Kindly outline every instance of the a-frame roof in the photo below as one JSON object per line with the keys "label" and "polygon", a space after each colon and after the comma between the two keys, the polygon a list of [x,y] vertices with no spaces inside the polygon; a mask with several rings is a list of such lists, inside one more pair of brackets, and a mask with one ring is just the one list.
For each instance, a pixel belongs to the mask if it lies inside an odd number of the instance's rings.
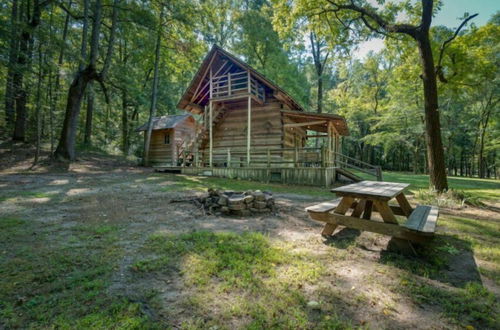
{"label": "a-frame roof", "polygon": [[[295,100],[285,91],[280,87],[262,74],[240,59],[216,45],[215,44],[205,57],[200,67],[191,82],[189,86],[184,93],[177,106],[180,109],[192,111],[191,100],[197,91],[198,86],[200,85],[208,74],[211,65],[217,57],[222,57],[231,61],[244,70],[249,70],[252,75],[269,88],[272,89],[275,95],[289,104],[293,110],[300,111],[304,111],[301,105]],[[197,105],[193,105],[195,109]]]}

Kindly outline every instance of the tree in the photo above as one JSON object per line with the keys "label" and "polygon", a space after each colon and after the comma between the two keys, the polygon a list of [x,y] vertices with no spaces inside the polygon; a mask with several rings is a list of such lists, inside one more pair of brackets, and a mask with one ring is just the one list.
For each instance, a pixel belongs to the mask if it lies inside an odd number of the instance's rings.
{"label": "tree", "polygon": [[330,51],[328,49],[324,49],[326,45],[326,41],[319,38],[315,32],[310,32],[310,41],[312,52],[314,64],[316,70],[317,80],[317,112],[322,114],[323,110],[323,73],[328,60],[330,55]]}
{"label": "tree", "polygon": [[161,60],[160,55],[161,42],[164,11],[164,7],[161,5],[160,12],[160,18],[159,16],[157,35],[155,47],[155,55],[154,66],[153,83],[151,95],[150,111],[149,116],[146,134],[144,149],[144,163],[147,167],[149,164],[149,156],[151,137],[153,126],[153,120],[156,115],[157,99],[158,83],[159,65]]}
{"label": "tree", "polygon": [[[431,187],[440,193],[448,189],[443,145],[441,135],[441,127],[438,108],[438,97],[437,76],[436,72],[440,70],[439,63],[436,68],[431,46],[430,31],[434,6],[434,0],[421,0],[421,8],[413,8],[407,1],[399,6],[393,5],[383,13],[379,13],[377,9],[364,2],[361,6],[352,1],[327,0],[320,5],[311,7],[321,11],[317,14],[328,14],[345,28],[359,30],[366,29],[371,33],[377,34],[389,37],[399,34],[409,37],[415,41],[419,50],[421,70],[421,78],[423,83],[425,130],[426,134],[427,156]],[[415,12],[420,11],[420,19],[418,24],[404,24],[393,23],[395,12],[405,7],[409,8]],[[467,17],[457,30],[455,36],[470,18],[476,15]],[[445,48],[452,39],[442,45],[442,53]],[[311,9],[310,3],[308,9]]]}
{"label": "tree", "polygon": [[[63,127],[57,148],[55,152],[55,157],[64,160],[75,160],[75,143],[79,112],[81,107],[82,99],[89,82],[96,80],[104,87],[104,81],[111,62],[118,15],[118,8],[119,0],[114,0],[112,12],[112,19],[107,50],[102,69],[99,73],[96,66],[99,53],[99,45],[102,22],[102,4],[101,0],[96,0],[94,4],[92,30],[90,49],[90,55],[86,66],[80,65],[77,73],[72,82],[68,92],[66,110]],[[82,61],[86,61],[86,52],[87,42],[85,16],[81,48]],[[84,0],[84,6],[88,9],[90,0]]]}

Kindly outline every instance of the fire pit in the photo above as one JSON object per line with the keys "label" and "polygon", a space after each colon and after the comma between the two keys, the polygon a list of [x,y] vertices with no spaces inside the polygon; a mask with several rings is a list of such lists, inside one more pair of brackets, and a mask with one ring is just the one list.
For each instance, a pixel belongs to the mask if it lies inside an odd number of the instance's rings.
{"label": "fire pit", "polygon": [[245,216],[258,213],[268,213],[275,212],[275,202],[272,193],[258,190],[241,192],[217,190],[215,189],[208,189],[208,195],[199,198],[199,201],[208,212],[214,214],[221,213],[225,215],[236,215]]}

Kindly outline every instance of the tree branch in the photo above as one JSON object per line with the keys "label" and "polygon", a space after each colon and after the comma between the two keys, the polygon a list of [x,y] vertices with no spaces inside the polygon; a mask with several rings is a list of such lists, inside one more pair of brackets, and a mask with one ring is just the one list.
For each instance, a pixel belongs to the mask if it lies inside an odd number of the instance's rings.
{"label": "tree branch", "polygon": [[[373,20],[378,26],[384,30],[389,33],[401,33],[409,35],[416,39],[418,32],[418,27],[413,25],[407,24],[392,24],[388,22],[383,18],[379,15],[370,9],[362,7],[355,5],[353,1],[349,4],[339,4],[332,0],[326,0],[334,7],[333,12],[337,12],[343,10],[348,10],[356,12]],[[373,31],[373,32],[380,33],[379,29],[374,28],[371,24],[366,25],[367,21],[363,18],[363,22],[367,27],[367,28]]]}
{"label": "tree branch", "polygon": [[459,26],[451,37],[444,41],[442,45],[441,46],[439,55],[438,64],[436,68],[436,73],[440,81],[444,83],[447,83],[448,81],[444,76],[442,64],[443,57],[445,50],[449,43],[451,43],[458,35],[461,30],[471,19],[472,19],[479,15],[477,13],[475,14],[470,16],[465,19]]}
{"label": "tree branch", "polygon": [[111,63],[111,59],[113,51],[114,41],[115,41],[116,29],[118,13],[118,4],[120,0],[114,0],[114,5],[112,13],[112,19],[110,35],[106,56],[103,67],[100,73],[101,78],[104,79],[105,75],[106,75],[108,70]]}

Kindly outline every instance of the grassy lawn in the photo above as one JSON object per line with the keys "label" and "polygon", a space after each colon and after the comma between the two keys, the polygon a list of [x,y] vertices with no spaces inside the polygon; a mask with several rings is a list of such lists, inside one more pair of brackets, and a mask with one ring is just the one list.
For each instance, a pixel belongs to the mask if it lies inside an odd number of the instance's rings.
{"label": "grassy lawn", "polygon": [[[190,189],[203,190],[209,187],[215,187],[239,191],[254,189],[256,183],[251,181],[241,180],[231,180],[223,178],[210,177],[177,175],[174,179],[174,184],[164,188],[166,190]],[[456,177],[448,177],[450,189],[464,192],[467,198],[483,200],[500,200],[500,180]],[[428,191],[429,183],[428,175],[417,175],[408,173],[392,172],[384,172],[384,181],[407,183],[411,185],[406,189],[408,193],[414,194],[420,191]],[[320,187],[296,186],[266,183],[258,183],[260,189],[272,191],[278,193],[292,193],[322,197],[328,197],[332,196],[328,189]],[[165,174],[154,174],[151,178],[164,178]],[[365,179],[372,179],[367,177]]]}
{"label": "grassy lawn", "polygon": [[[500,180],[474,178],[458,177],[448,177],[449,188],[455,190],[459,190],[471,195],[473,197],[490,200],[500,200]],[[428,175],[415,174],[395,172],[384,172],[383,175],[385,181],[394,182],[402,182],[410,184],[409,190],[413,192],[419,189],[429,189],[429,179]]]}

